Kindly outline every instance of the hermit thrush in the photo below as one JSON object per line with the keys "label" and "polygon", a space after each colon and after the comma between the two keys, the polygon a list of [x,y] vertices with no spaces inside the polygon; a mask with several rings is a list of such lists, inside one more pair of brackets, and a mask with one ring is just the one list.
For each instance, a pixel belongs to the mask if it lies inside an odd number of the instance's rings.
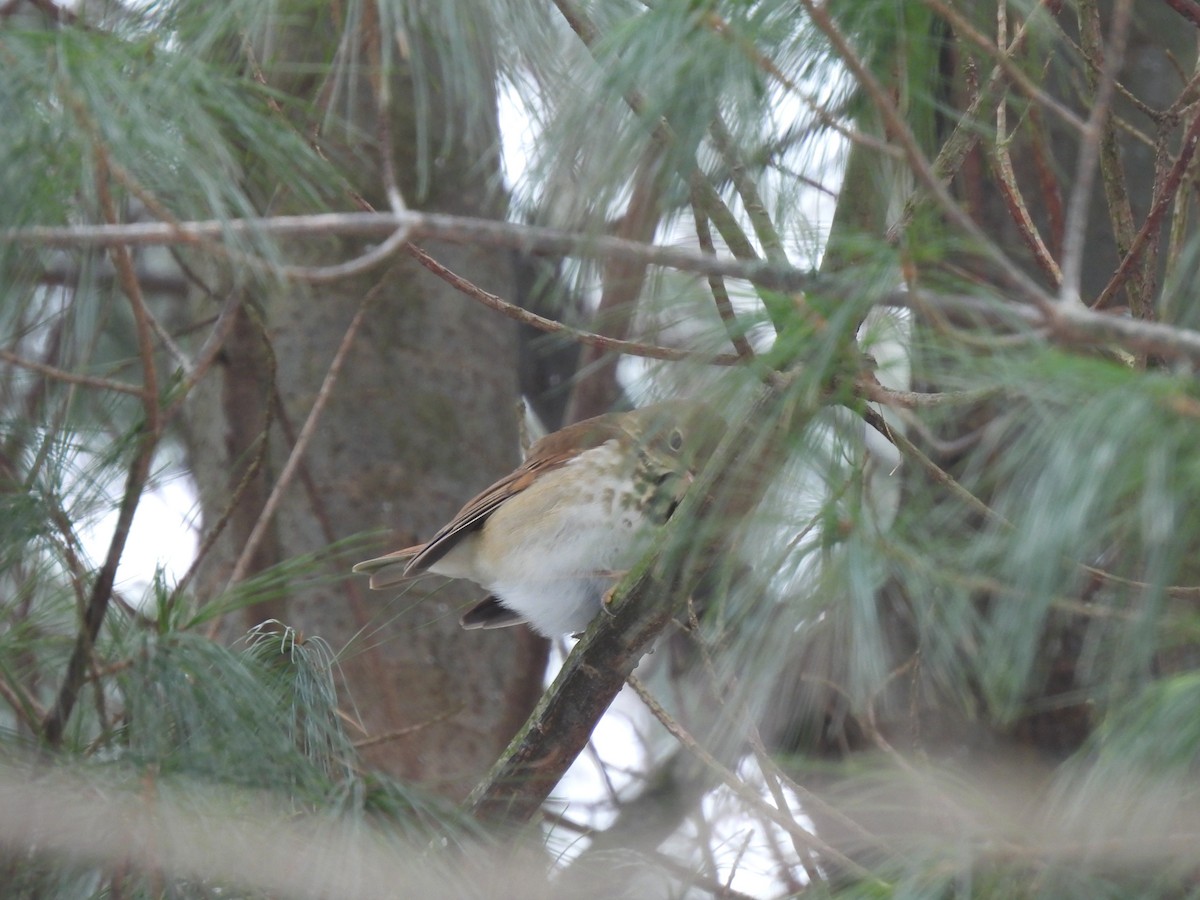
{"label": "hermit thrush", "polygon": [[648,535],[671,516],[697,471],[719,438],[725,423],[703,406],[671,401],[627,412],[607,414],[566,427],[535,442],[523,464],[472,499],[428,542],[356,564],[354,572],[371,572],[370,588],[383,589],[423,572],[475,581],[491,594],[460,619],[464,628],[496,628],[525,622],[546,637],[582,631],[601,607],[605,595],[646,549]]}

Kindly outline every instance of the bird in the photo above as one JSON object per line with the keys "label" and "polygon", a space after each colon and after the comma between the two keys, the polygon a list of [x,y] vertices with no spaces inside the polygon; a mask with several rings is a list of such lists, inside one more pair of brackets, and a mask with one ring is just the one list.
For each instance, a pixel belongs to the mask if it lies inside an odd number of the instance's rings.
{"label": "bird", "polygon": [[370,574],[370,589],[387,589],[424,573],[471,580],[490,593],[459,619],[465,629],[491,629],[525,623],[546,638],[581,633],[603,607],[620,577],[640,559],[654,531],[668,520],[726,428],[723,419],[703,404],[682,400],[670,400],[627,411],[608,413],[567,426],[533,443],[522,465],[469,500],[460,511],[426,542],[358,563],[352,571]]}

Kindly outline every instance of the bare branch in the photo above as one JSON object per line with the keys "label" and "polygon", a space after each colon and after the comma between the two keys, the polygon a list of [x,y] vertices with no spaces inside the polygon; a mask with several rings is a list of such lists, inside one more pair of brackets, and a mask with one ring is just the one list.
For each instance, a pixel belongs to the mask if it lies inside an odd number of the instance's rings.
{"label": "bare branch", "polygon": [[[665,148],[661,140],[655,139],[646,147],[633,172],[630,198],[625,211],[614,224],[614,233],[619,237],[651,243],[662,217],[662,162]],[[620,398],[622,390],[617,377],[618,358],[595,343],[587,343],[580,354],[565,413],[566,422],[577,422],[610,410]],[[627,339],[646,280],[647,265],[610,258],[601,268],[602,286],[600,301],[592,319],[617,332],[618,339]]]}
{"label": "bare branch", "polygon": [[382,284],[365,296],[341,341],[329,366],[308,417],[303,425],[286,463],[275,483],[234,566],[227,584],[227,591],[242,580],[285,492],[289,487],[311,439],[339,376],[345,360],[370,307],[379,294]]}
{"label": "bare branch", "polygon": [[1103,308],[1128,277],[1150,241],[1158,236],[1162,220],[1172,199],[1175,195],[1200,142],[1200,110],[1194,117],[1185,136],[1176,161],[1163,181],[1143,224],[1110,281],[1092,305],[1097,308]]}
{"label": "bare branch", "polygon": [[898,109],[889,92],[855,51],[824,5],[819,5],[813,0],[799,0],[813,23],[825,36],[879,113],[889,133],[903,148],[908,166],[919,183],[937,203],[938,207],[950,222],[973,240],[996,264],[1010,286],[1020,291],[1036,304],[1048,307],[1051,297],[1010,260],[1000,247],[987,236],[951,195],[944,180],[938,176]]}
{"label": "bare branch", "polygon": [[[746,337],[734,311],[724,280],[720,276],[710,275],[708,281],[718,313],[724,325],[729,338],[741,360],[750,362],[755,356],[753,348]],[[694,199],[692,205],[695,228],[701,250],[715,257],[715,249],[707,216]]]}
{"label": "bare branch", "polygon": [[[939,179],[948,180],[959,172],[969,153],[976,145],[981,134],[976,121],[980,110],[993,104],[1002,102],[1002,89],[1006,86],[1004,66],[997,64],[983,89],[975,92],[966,110],[962,112],[949,138],[944,142],[932,164],[932,173]],[[1018,30],[1016,35],[1005,51],[1005,55],[1011,58],[1022,50],[1030,32],[1028,16]],[[915,193],[906,203],[899,221],[900,227],[906,227],[910,222],[922,197]],[[1036,12],[1050,0],[1037,0]]]}
{"label": "bare branch", "polygon": [[[1017,227],[1019,234],[1031,252],[1035,260],[1054,286],[1059,287],[1062,281],[1061,271],[1043,241],[1040,233],[1029,212],[1022,193],[1018,185],[1009,150],[1012,137],[1008,134],[1007,119],[1007,98],[1001,98],[996,109],[996,134],[991,157],[995,173],[1011,217]],[[997,47],[1007,48],[1008,12],[1004,4],[997,4]]]}
{"label": "bare branch", "polygon": [[1110,36],[1099,81],[1092,99],[1092,108],[1082,133],[1073,187],[1068,203],[1061,264],[1062,278],[1059,298],[1062,305],[1077,306],[1082,304],[1080,283],[1092,187],[1100,157],[1118,72],[1123,61],[1133,0],[1118,0],[1110,29]]}
{"label": "bare branch", "polygon": [[[1100,170],[1107,203],[1110,222],[1118,254],[1122,257],[1127,253],[1134,237],[1134,220],[1121,160],[1114,115],[1108,115],[1101,123],[1102,131],[1098,142]],[[1107,71],[1100,20],[1100,10],[1096,0],[1081,0],[1077,7],[1081,34],[1080,43],[1087,63],[1086,70],[1088,81],[1094,93],[1098,90],[1097,80],[1104,78]],[[1146,276],[1147,266],[1129,282],[1129,305],[1137,318],[1148,318],[1151,305]],[[1165,158],[1166,149],[1160,124],[1160,136],[1156,150],[1156,171],[1166,167],[1160,162]]]}
{"label": "bare branch", "polygon": [[38,373],[52,379],[66,383],[112,391],[140,397],[143,395],[143,388],[137,385],[105,378],[74,373],[52,366],[22,357],[8,350],[0,348],[0,359],[12,365]]}
{"label": "bare branch", "polygon": [[[678,248],[651,245],[609,236],[580,234],[548,228],[448,215],[406,211],[341,213],[168,223],[72,226],[38,226],[0,231],[0,242],[45,246],[84,247],[124,245],[201,245],[214,239],[269,235],[279,239],[315,235],[352,236],[389,236],[401,228],[410,228],[409,240],[431,239],[496,246],[597,259],[617,258],[692,272],[742,278],[780,290],[804,290],[812,275],[797,269],[782,268],[754,259],[745,261],[725,260]],[[747,273],[759,273],[750,279]]]}
{"label": "bare branch", "polygon": [[[186,222],[175,225],[156,223],[62,227],[36,227],[0,232],[0,242],[60,246],[113,246],[121,244],[195,244],[213,236],[267,233],[280,237],[303,236],[316,233],[389,235],[402,226],[412,226],[411,239],[421,235],[452,242],[475,243],[591,258],[618,256],[701,275],[737,278],[778,291],[831,290],[809,270],[783,268],[761,261],[744,262],[672,247],[648,245],[606,236],[588,236],[544,228],[447,215],[408,212],[396,213],[336,213],[305,216]],[[1051,338],[1067,346],[1092,341],[1114,343],[1132,351],[1155,353],[1166,359],[1184,359],[1200,365],[1200,332],[1156,322],[1135,320],[1086,309],[1039,309],[1029,304],[1033,297],[1020,290],[1010,302],[963,294],[911,294],[899,290],[879,300],[883,305],[917,309],[930,308],[968,320],[1051,328]],[[1138,237],[1114,278],[1118,279],[1133,261],[1168,206],[1200,139],[1200,113],[1193,121],[1180,154]]]}
{"label": "bare branch", "polygon": [[[1001,47],[975,28],[965,16],[944,0],[922,0],[927,7],[952,25],[956,32],[977,46],[992,58],[1008,79],[1015,84],[1031,99],[1053,112],[1067,124],[1079,130],[1085,129],[1085,123],[1073,112],[1041,88],[1013,62],[1013,48]],[[1022,40],[1019,33],[1017,40]]]}
{"label": "bare branch", "polygon": [[670,361],[689,360],[719,365],[734,365],[740,360],[737,356],[723,354],[707,357],[687,351],[613,338],[573,328],[558,321],[541,316],[509,302],[482,289],[448,269],[413,243],[405,249],[425,267],[461,292],[512,319],[549,333],[558,333],[578,342],[610,352]]}
{"label": "bare branch", "polygon": [[771,263],[782,266],[790,265],[780,236],[766,209],[755,182],[747,173],[745,165],[739,154],[732,135],[718,111],[708,129],[714,145],[728,168],[732,182],[740,198],[757,237],[763,247],[766,257]]}
{"label": "bare branch", "polygon": [[[162,420],[159,405],[157,372],[154,357],[153,330],[128,247],[116,244],[112,249],[113,260],[122,286],[132,310],[143,373],[142,404],[145,418],[128,472],[121,504],[106,558],[93,586],[56,701],[42,723],[43,738],[53,748],[61,743],[65,728],[88,672],[95,642],[104,620],[112,596],[116,573],[128,539],[134,515],[150,473],[151,462],[161,434]],[[116,208],[108,187],[109,174],[106,150],[97,140],[94,144],[97,194],[105,220],[113,226],[118,222]]]}
{"label": "bare branch", "polygon": [[659,721],[687,750],[713,772],[750,807],[781,828],[799,843],[812,849],[829,861],[835,862],[862,877],[869,877],[870,873],[857,863],[824,842],[817,835],[801,826],[786,807],[778,809],[767,803],[742,779],[723,765],[697,742],[682,726],[666,713],[665,709],[658,703],[636,676],[631,675],[626,680]]}

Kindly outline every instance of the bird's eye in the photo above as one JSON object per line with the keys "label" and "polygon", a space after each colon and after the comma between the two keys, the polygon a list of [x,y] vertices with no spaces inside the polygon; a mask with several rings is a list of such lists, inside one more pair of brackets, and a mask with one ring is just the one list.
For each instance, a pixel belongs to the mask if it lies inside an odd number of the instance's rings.
{"label": "bird's eye", "polygon": [[674,429],[669,436],[668,441],[668,445],[672,452],[677,452],[682,449],[684,441],[683,433],[678,429]]}

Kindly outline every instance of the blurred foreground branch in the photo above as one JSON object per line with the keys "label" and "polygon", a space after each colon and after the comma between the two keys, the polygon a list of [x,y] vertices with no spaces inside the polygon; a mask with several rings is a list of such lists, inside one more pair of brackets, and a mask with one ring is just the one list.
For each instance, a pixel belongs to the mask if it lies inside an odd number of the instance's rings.
{"label": "blurred foreground branch", "polygon": [[[129,245],[200,244],[228,237],[261,234],[281,238],[320,234],[330,235],[387,236],[404,227],[410,240],[425,238],[595,258],[621,258],[703,275],[744,279],[761,287],[788,292],[817,291],[835,295],[843,293],[809,271],[761,262],[744,262],[691,251],[598,235],[589,235],[468,217],[407,212],[393,213],[345,213],[186,222],[11,229],[0,233],[0,244],[87,247]],[[1022,328],[1046,328],[1045,339],[1066,345],[1111,343],[1138,353],[1155,353],[1165,359],[1200,363],[1200,331],[1068,305],[1034,304],[1032,297],[997,299],[965,294],[895,291],[880,298],[881,305],[941,313],[959,321]]]}

